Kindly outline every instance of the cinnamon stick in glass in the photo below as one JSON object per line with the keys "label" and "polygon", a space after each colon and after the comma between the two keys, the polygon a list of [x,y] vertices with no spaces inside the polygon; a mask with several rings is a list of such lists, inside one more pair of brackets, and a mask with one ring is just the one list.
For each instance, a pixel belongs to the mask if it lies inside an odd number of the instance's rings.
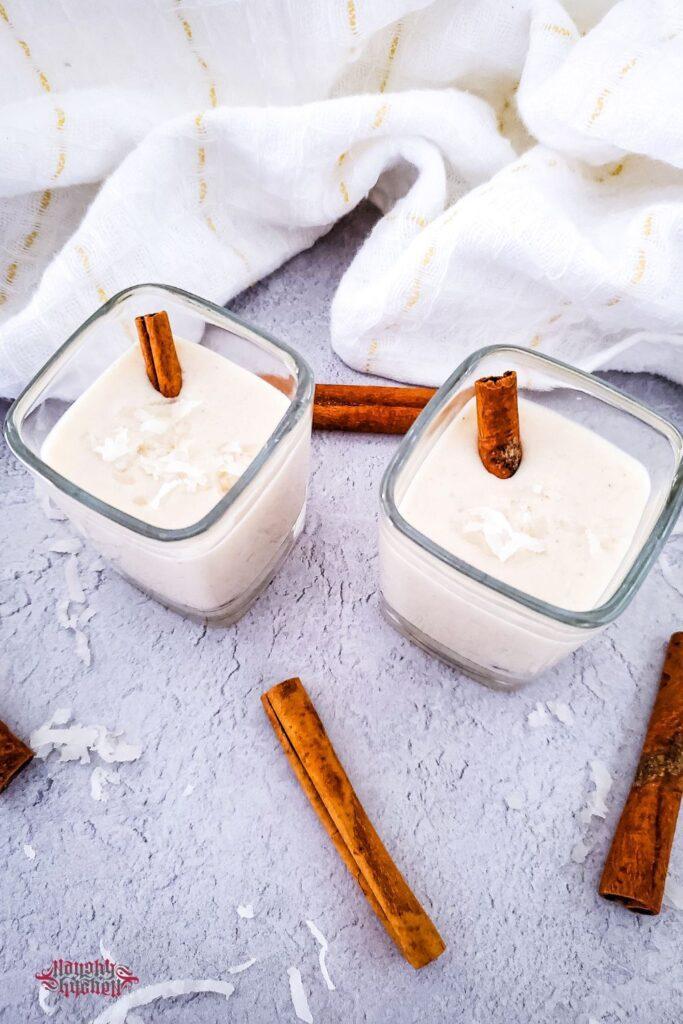
{"label": "cinnamon stick in glass", "polygon": [[167,398],[178,397],[182,387],[182,373],[175,346],[168,316],[164,310],[150,315],[139,316],[135,318],[136,327],[147,374],[150,381],[154,388]]}
{"label": "cinnamon stick in glass", "polygon": [[32,759],[34,755],[32,750],[20,739],[12,733],[5,723],[0,721],[0,792],[7,788],[9,784]]}
{"label": "cinnamon stick in glass", "polygon": [[394,434],[403,434],[410,428],[435,393],[434,388],[364,385],[317,384],[315,388],[313,419],[314,429]]}
{"label": "cinnamon stick in glass", "polygon": [[281,683],[267,691],[261,698],[265,710],[301,785],[350,872],[355,877],[379,919],[406,959],[415,968],[421,968],[438,957],[446,947],[434,925],[410,889],[382,843],[356,795],[306,691],[298,677]]}
{"label": "cinnamon stick in glass", "polygon": [[478,449],[482,463],[488,472],[502,479],[507,479],[514,475],[519,467],[522,457],[518,407],[517,378],[515,371],[508,371],[500,376],[489,376],[475,381],[478,433]]}
{"label": "cinnamon stick in glass", "polygon": [[654,916],[660,912],[670,856],[683,790],[683,632],[676,632],[670,639],[662,673],[659,690],[651,715],[636,774],[613,839],[599,886],[599,894],[608,900],[621,901],[630,911]]}

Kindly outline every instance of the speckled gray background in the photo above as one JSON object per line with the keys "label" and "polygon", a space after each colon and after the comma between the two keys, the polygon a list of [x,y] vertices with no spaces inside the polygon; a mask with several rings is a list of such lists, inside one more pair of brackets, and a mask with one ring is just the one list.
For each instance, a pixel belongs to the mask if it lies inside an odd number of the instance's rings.
{"label": "speckled gray background", "polygon": [[[272,585],[238,626],[209,631],[154,604],[111,571],[91,572],[92,553],[78,555],[82,578],[95,616],[86,628],[94,658],[89,670],[76,657],[72,634],[58,626],[55,604],[65,596],[64,557],[47,551],[68,529],[39,511],[28,476],[2,446],[2,539],[0,716],[25,737],[58,706],[72,706],[76,720],[121,729],[145,748],[138,762],[122,765],[107,804],[90,797],[90,766],[36,760],[1,799],[0,1020],[5,1024],[44,1020],[32,975],[57,956],[83,960],[98,954],[100,940],[145,983],[180,977],[227,977],[227,966],[253,956],[259,963],[236,977],[230,1001],[204,994],[137,1010],[144,1024],[295,1021],[287,978],[288,965],[299,966],[315,1022],[523,1024],[527,1022],[677,1024],[683,1015],[683,912],[667,909],[656,919],[633,916],[595,895],[602,862],[632,773],[669,633],[683,626],[683,536],[673,540],[621,621],[534,686],[511,696],[491,692],[437,663],[390,630],[378,612],[376,524],[379,477],[397,441],[391,438],[316,435],[306,532]],[[295,673],[302,676],[372,820],[445,937],[449,949],[438,962],[416,974],[397,954],[334,852],[288,768],[260,706],[259,694],[270,685]],[[368,207],[231,306],[302,350],[320,380],[354,379],[328,348],[328,308],[336,283],[373,219]],[[590,789],[587,762],[597,756],[615,776],[607,819],[584,826],[577,817]],[[682,392],[661,379],[609,375],[615,382],[682,423]],[[553,718],[533,731],[525,720],[537,701],[569,702],[575,717],[569,728]],[[102,999],[61,1000],[55,1024],[89,1021],[104,1008]],[[305,919],[312,918],[329,940],[328,965],[338,990],[326,990]],[[671,864],[672,875],[683,883],[683,839],[679,834]],[[594,844],[583,866],[572,861],[571,850],[579,838]],[[517,790],[523,809],[508,810],[504,797]],[[254,919],[239,919],[236,905],[253,903]],[[33,862],[22,853],[24,842],[37,850]]]}

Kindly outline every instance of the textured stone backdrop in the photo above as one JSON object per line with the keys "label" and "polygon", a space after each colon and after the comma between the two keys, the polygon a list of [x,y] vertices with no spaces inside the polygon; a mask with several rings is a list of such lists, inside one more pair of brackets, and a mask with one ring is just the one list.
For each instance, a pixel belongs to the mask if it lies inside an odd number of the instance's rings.
{"label": "textured stone backdrop", "polygon": [[[84,627],[93,657],[89,669],[77,657],[73,634],[58,625],[56,606],[66,595],[64,555],[48,551],[69,529],[40,511],[27,474],[1,446],[0,716],[25,737],[59,706],[72,707],[76,720],[120,730],[144,747],[139,761],[121,765],[107,802],[95,802],[90,793],[91,766],[37,760],[0,799],[2,1024],[44,1021],[32,975],[58,956],[87,960],[104,946],[139,975],[143,984],[170,978],[229,978],[237,989],[228,1003],[214,994],[190,997],[137,1010],[144,1024],[295,1021],[286,968],[299,967],[315,1022],[514,1024],[518,1022],[680,1024],[683,1001],[683,912],[667,908],[656,920],[631,915],[595,895],[602,862],[632,773],[669,633],[683,627],[683,536],[672,542],[622,620],[531,688],[510,696],[489,691],[435,662],[390,630],[378,613],[376,530],[379,480],[396,441],[390,438],[316,435],[306,532],[276,579],[246,618],[229,630],[206,629],[158,606],[82,550],[77,560],[93,619]],[[341,864],[293,778],[259,704],[261,691],[293,673],[302,676],[372,820],[449,944],[445,956],[418,974],[402,961]],[[231,308],[302,349],[320,381],[355,379],[328,348],[328,308],[336,283],[374,218],[366,206],[316,246],[233,303]],[[676,420],[683,421],[683,394],[664,380],[613,374],[609,378]],[[614,777],[606,818],[585,826],[578,817],[591,789],[588,761],[602,759]],[[105,1007],[102,999],[60,1000],[56,1024],[88,1022]],[[535,730],[526,721],[536,702],[568,702],[575,718],[569,727],[553,717]],[[337,991],[325,988],[306,918],[313,920],[329,940],[328,966]],[[672,856],[671,874],[683,883],[683,827]],[[231,979],[227,967],[256,956],[255,966]],[[583,865],[571,859],[578,840],[591,846]],[[252,903],[254,919],[238,917],[236,906]]]}

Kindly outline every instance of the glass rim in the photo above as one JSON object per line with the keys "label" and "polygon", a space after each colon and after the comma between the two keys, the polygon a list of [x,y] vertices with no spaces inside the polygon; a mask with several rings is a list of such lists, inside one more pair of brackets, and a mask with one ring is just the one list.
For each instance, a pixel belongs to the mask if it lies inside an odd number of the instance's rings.
{"label": "glass rim", "polygon": [[[181,541],[201,535],[211,528],[240,497],[259,474],[280,443],[296,426],[312,402],[314,390],[313,372],[305,359],[293,348],[221,306],[176,286],[152,282],[145,282],[122,289],[90,315],[49,358],[10,406],[4,425],[4,435],[10,449],[18,459],[69,497],[91,510],[137,534],[161,542]],[[173,529],[157,527],[120,510],[96,497],[50,467],[24,443],[19,425],[27,408],[35,399],[62,362],[90,325],[105,316],[132,295],[146,289],[156,289],[176,297],[199,311],[209,311],[229,328],[238,327],[242,338],[254,335],[291,358],[297,370],[297,388],[288,408],[261,450],[232,487],[202,518],[186,527]]]}
{"label": "glass rim", "polygon": [[[594,375],[548,355],[521,346],[507,345],[492,345],[477,350],[464,360],[438,390],[408,431],[386,468],[380,486],[381,507],[393,526],[439,562],[523,607],[559,622],[580,628],[596,628],[611,622],[623,612],[637,592],[670,533],[683,506],[683,437],[674,424],[624,392]],[[559,380],[581,382],[583,391],[615,407],[619,407],[656,430],[670,441],[675,454],[678,446],[678,456],[668,494],[658,517],[620,584],[608,600],[592,609],[575,611],[552,604],[497,579],[452,554],[407,522],[398,510],[395,498],[395,489],[398,477],[425,430],[444,406],[463,378],[487,356],[499,353],[514,353],[517,357],[554,368]]]}

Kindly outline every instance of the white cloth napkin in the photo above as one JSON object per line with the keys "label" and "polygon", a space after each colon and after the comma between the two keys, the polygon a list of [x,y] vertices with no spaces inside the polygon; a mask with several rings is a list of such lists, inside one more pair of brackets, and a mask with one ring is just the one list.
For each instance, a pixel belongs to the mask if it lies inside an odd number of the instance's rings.
{"label": "white cloth napkin", "polygon": [[308,245],[370,193],[384,213],[341,280],[332,308],[331,337],[335,349],[352,367],[401,380],[436,385],[475,347],[503,341],[527,345],[582,365],[654,370],[683,383],[683,7],[678,0],[518,0],[514,5],[492,0],[166,0],[52,0],[2,0],[0,11],[0,394],[14,396],[53,351],[101,302],[129,284],[147,280],[176,284],[222,303]]}

